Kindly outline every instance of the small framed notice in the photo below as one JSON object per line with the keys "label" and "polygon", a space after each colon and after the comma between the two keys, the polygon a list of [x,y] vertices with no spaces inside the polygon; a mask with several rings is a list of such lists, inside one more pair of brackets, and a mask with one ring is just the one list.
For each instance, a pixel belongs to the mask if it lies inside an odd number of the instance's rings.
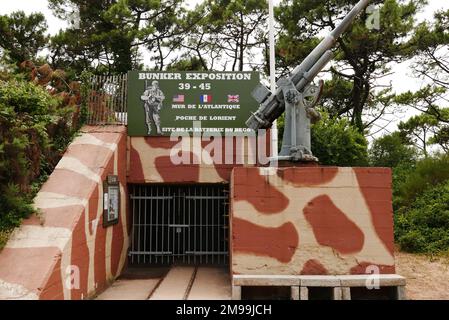
{"label": "small framed notice", "polygon": [[120,188],[119,183],[118,176],[113,175],[109,175],[104,183],[103,208],[103,227],[107,227],[118,223],[120,215]]}

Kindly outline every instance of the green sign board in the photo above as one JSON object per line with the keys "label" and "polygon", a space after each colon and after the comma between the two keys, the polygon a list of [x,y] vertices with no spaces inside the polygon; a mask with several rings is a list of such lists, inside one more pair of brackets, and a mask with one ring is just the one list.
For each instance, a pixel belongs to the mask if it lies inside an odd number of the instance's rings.
{"label": "green sign board", "polygon": [[259,105],[251,96],[251,92],[259,83],[259,73],[255,72],[149,72],[131,71],[128,75],[128,136],[168,136],[174,133],[190,133],[195,131],[219,133],[242,133],[250,131],[245,124],[250,115],[258,109]]}

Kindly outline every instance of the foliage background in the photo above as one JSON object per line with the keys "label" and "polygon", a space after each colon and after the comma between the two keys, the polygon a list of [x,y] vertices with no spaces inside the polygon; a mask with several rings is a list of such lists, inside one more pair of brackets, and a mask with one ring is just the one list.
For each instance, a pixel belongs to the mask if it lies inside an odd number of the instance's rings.
{"label": "foliage background", "polygon": [[18,75],[11,76],[7,79],[0,80],[0,249],[4,245],[11,230],[20,224],[21,220],[33,212],[32,200],[42,184],[51,173],[74,135],[80,124],[76,122],[77,107],[73,105],[67,105],[61,95],[52,95],[45,88]]}

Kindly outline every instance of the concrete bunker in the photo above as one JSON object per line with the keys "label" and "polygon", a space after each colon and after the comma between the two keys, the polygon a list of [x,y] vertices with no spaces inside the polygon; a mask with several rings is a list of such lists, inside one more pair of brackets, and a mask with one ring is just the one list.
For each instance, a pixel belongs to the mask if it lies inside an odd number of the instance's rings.
{"label": "concrete bunker", "polygon": [[[352,299],[365,298],[373,293],[362,290],[372,269],[378,274],[381,288],[386,287],[381,293],[390,298],[404,299],[405,279],[395,274],[393,227],[391,199],[391,170],[384,168],[350,168],[322,166],[318,164],[289,163],[268,167],[262,163],[241,163],[238,159],[262,154],[272,146],[268,135],[259,136],[255,151],[248,140],[230,149],[210,148],[216,139],[201,141],[195,136],[182,137],[182,146],[189,161],[177,163],[172,160],[181,142],[168,136],[148,135],[142,103],[139,99],[143,88],[130,83],[127,93],[133,100],[127,106],[129,113],[119,112],[113,107],[110,111],[122,125],[103,126],[103,120],[92,113],[92,126],[86,126],[70,146],[53,173],[36,198],[36,208],[42,211],[43,223],[34,217],[27,220],[13,236],[0,256],[0,279],[4,282],[2,296],[13,298],[24,297],[34,299],[82,299],[94,297],[106,289],[114,281],[128,274],[148,280],[160,265],[165,268],[156,276],[161,279],[153,293],[144,295],[151,299],[191,299],[212,298],[210,283],[220,299],[262,298],[303,300],[310,299]],[[192,96],[205,106],[211,96],[198,93]],[[224,129],[243,130],[240,125],[225,124]],[[222,99],[243,99],[243,90],[241,96],[223,95]],[[115,182],[112,194],[106,181]],[[227,155],[231,161],[214,161]],[[105,205],[114,197],[116,206]],[[29,276],[29,268],[41,270]],[[183,95],[175,95],[174,100],[184,100]],[[129,269],[140,266],[137,275]],[[213,127],[205,123],[203,128]]]}

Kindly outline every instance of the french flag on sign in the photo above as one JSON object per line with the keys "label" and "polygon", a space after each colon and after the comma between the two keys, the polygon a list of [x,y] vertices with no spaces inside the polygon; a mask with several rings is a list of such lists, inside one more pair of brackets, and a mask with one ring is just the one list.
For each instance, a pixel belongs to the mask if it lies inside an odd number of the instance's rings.
{"label": "french flag on sign", "polygon": [[204,94],[200,96],[200,99],[201,103],[211,103],[212,101],[212,96],[210,95],[204,95]]}

